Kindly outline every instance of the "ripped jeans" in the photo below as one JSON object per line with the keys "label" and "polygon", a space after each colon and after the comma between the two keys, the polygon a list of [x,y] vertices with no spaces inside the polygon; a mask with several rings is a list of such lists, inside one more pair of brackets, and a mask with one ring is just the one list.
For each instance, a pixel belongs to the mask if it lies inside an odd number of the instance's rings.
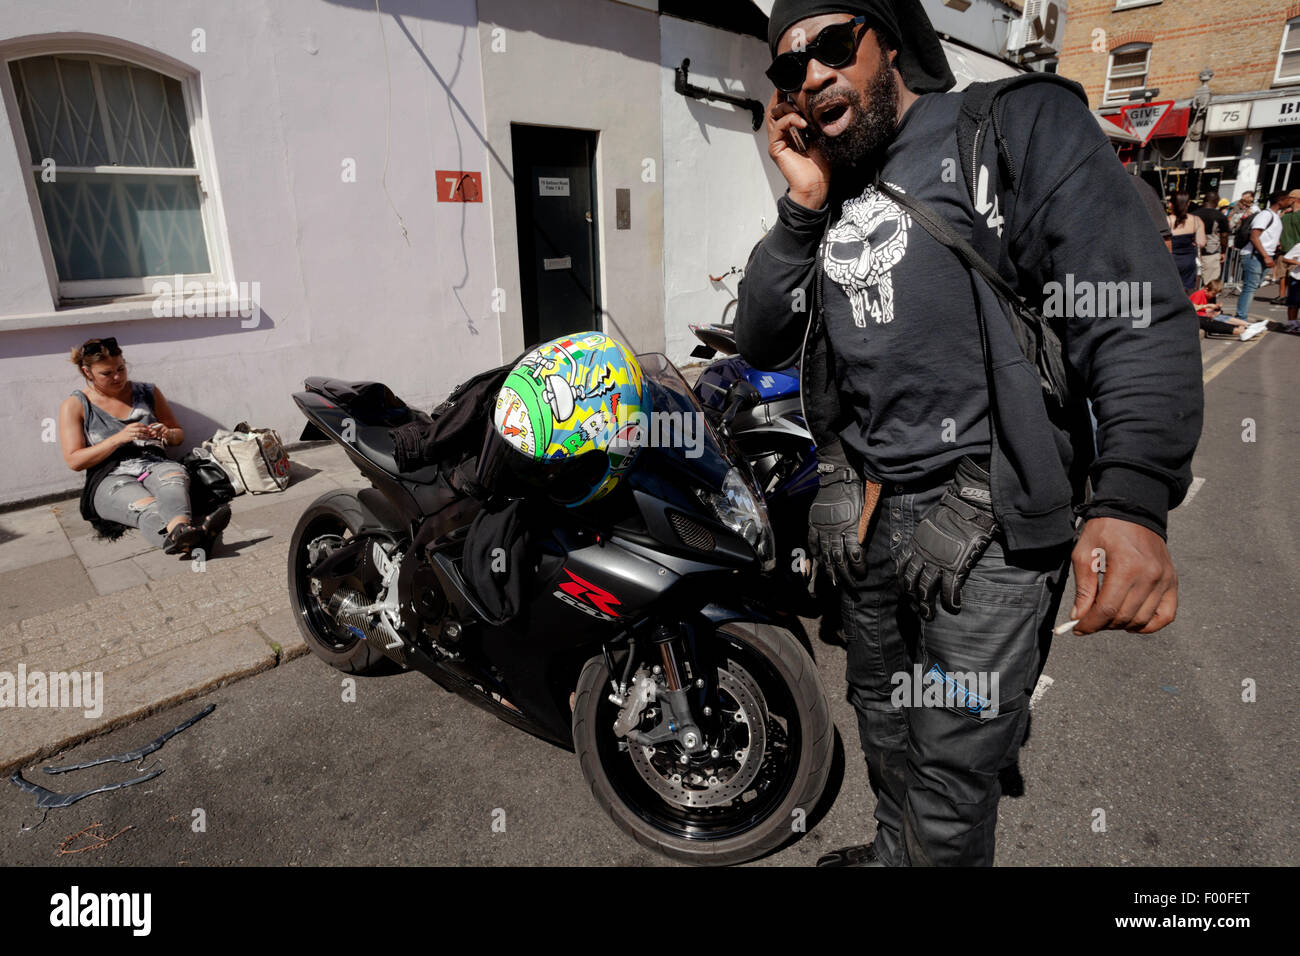
{"label": "ripped jeans", "polygon": [[[96,490],[93,502],[94,509],[100,518],[137,528],[157,546],[161,546],[167,533],[167,525],[178,516],[190,517],[189,475],[183,466],[174,462],[156,462],[140,477],[127,474],[112,474],[103,479]],[[141,506],[135,503],[152,496],[153,500]]]}

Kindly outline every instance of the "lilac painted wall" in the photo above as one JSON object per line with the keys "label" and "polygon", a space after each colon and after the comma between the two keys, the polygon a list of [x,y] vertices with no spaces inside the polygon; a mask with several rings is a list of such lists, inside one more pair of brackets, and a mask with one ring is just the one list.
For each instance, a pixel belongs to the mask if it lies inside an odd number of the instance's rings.
{"label": "lilac painted wall", "polygon": [[[436,203],[435,169],[487,171],[477,15],[474,0],[382,0],[382,15],[364,0],[236,0],[218,5],[196,0],[84,3],[73,0],[2,0],[0,59],[8,59],[26,37],[45,36],[55,49],[78,50],[85,34],[105,49],[123,40],[145,64],[166,62],[196,72],[215,177],[205,182],[218,196],[235,280],[260,283],[261,314],[257,328],[242,328],[239,317],[126,320],[109,308],[57,315],[8,108],[14,102],[7,67],[0,81],[9,94],[0,106],[0,374],[0,440],[9,466],[0,473],[0,503],[81,487],[82,475],[67,470],[56,443],[43,442],[43,426],[81,378],[66,358],[68,348],[93,335],[115,335],[125,348],[133,379],[157,382],[187,429],[187,446],[241,420],[278,429],[286,440],[296,440],[303,422],[288,396],[308,373],[381,379],[414,404],[428,407],[469,374],[501,360],[501,331],[491,303],[496,281],[488,203]],[[343,159],[356,161],[356,182],[342,182]],[[206,52],[192,50],[193,30],[203,29]]]}

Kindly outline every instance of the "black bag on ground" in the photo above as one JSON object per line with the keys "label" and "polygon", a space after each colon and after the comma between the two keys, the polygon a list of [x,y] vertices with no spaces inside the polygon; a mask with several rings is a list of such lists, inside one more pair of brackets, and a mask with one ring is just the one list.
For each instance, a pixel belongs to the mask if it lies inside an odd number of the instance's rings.
{"label": "black bag on ground", "polygon": [[222,504],[231,500],[236,496],[233,484],[222,466],[209,455],[196,448],[183,457],[180,462],[185,468],[189,476],[189,492],[191,508],[191,521],[196,524]]}

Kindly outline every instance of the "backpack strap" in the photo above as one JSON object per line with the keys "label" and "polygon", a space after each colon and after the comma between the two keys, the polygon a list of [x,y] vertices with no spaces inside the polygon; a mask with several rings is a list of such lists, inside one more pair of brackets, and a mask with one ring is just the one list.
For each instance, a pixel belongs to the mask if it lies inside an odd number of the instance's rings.
{"label": "backpack strap", "polygon": [[[1032,83],[1048,82],[1063,86],[1077,96],[1087,106],[1087,96],[1080,84],[1053,73],[1030,72],[999,80],[971,84],[963,92],[956,130],[958,151],[968,189],[973,202],[977,202],[979,144],[987,125],[996,141],[1000,165],[1008,188],[1015,188],[1018,174],[1008,145],[1000,129],[994,109],[997,100],[1007,92]],[[992,188],[989,195],[997,195],[998,190]]]}
{"label": "backpack strap", "polygon": [[[999,297],[1010,306],[1011,326],[1017,342],[1030,364],[1038,370],[1045,401],[1057,411],[1065,409],[1070,401],[1069,386],[1064,361],[1064,348],[1048,322],[1026,303],[985,258],[928,204],[897,189],[877,177],[876,188],[906,210],[933,238],[956,254],[968,270],[979,273]],[[976,305],[976,311],[982,342],[988,340],[983,311]],[[989,360],[986,348],[985,353],[986,367]]]}

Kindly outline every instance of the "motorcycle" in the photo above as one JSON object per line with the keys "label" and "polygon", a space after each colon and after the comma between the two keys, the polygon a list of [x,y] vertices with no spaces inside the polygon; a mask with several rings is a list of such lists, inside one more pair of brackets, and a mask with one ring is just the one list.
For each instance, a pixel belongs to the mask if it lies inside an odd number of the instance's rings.
{"label": "motorcycle", "polygon": [[806,548],[809,509],[818,489],[815,448],[810,431],[803,417],[798,367],[774,371],[758,370],[739,356],[732,325],[691,325],[690,329],[700,342],[691,353],[693,358],[714,359],[702,371],[692,389],[719,429],[727,433],[750,465],[764,497],[773,525],[778,554],[783,556],[776,569],[789,593],[797,593],[799,616],[816,618],[832,607],[825,593],[807,595],[805,569],[797,558]]}
{"label": "motorcycle", "polygon": [[439,462],[403,474],[397,466],[390,429],[410,421],[431,421],[380,385],[310,377],[292,398],[309,422],[303,438],[325,436],[339,444],[372,485],[368,489],[328,491],[305,510],[291,538],[288,573],[290,598],[298,626],[315,656],[354,675],[412,668],[519,729],[574,751],[597,804],[626,834],[672,859],[701,864],[736,864],[768,854],[796,837],[790,820],[814,812],[831,770],[833,731],[825,689],[811,658],[811,648],[771,571],[776,559],[771,526],[749,466],[726,436],[704,422],[703,407],[674,366],[662,354],[639,355],[655,412],[699,416],[703,435],[697,458],[671,447],[644,446],[620,486],[601,501],[570,509],[528,499],[528,510],[538,541],[535,566],[527,568],[522,609],[512,619],[495,623],[464,575],[468,531],[486,501]]}

